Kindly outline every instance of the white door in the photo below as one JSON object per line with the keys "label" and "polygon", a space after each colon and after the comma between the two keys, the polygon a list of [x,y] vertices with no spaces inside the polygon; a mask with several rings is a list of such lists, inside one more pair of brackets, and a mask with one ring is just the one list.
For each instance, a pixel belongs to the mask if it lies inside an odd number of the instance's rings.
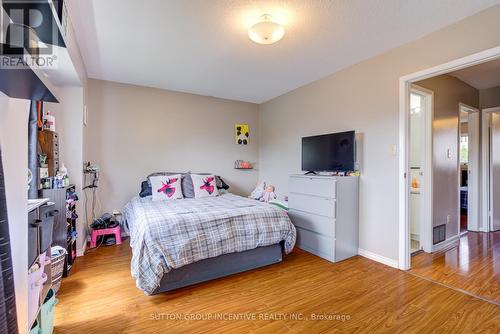
{"label": "white door", "polygon": [[490,162],[490,177],[491,187],[490,189],[491,199],[490,203],[491,207],[491,231],[496,231],[500,230],[500,112],[491,112],[491,131]]}
{"label": "white door", "polygon": [[432,144],[433,92],[416,85],[412,85],[410,96],[409,152],[409,188],[410,192],[409,197],[409,219],[411,251],[422,250],[426,252],[431,252],[432,248],[432,186],[431,171],[432,167],[431,148]]}
{"label": "white door", "polygon": [[479,186],[480,182],[479,175],[479,161],[480,157],[479,146],[480,139],[479,132],[480,116],[479,112],[469,112],[468,117],[468,175],[467,222],[467,226],[468,230],[479,231],[479,193],[480,195]]}

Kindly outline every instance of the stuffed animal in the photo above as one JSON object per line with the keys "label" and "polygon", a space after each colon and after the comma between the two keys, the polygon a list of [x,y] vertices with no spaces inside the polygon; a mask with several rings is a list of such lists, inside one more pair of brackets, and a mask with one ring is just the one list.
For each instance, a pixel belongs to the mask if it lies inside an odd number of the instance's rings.
{"label": "stuffed animal", "polygon": [[265,190],[266,184],[265,182],[260,182],[252,192],[249,198],[257,200],[260,200],[264,194]]}
{"label": "stuffed animal", "polygon": [[277,197],[274,191],[275,191],[275,187],[271,185],[269,185],[266,189],[260,201],[266,202],[270,202],[269,201],[277,198]]}

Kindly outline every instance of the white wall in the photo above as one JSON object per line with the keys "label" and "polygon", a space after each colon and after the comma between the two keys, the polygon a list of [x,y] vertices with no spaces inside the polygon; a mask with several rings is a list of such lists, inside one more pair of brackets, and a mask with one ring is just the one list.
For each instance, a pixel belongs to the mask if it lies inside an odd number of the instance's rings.
{"label": "white wall", "polygon": [[75,185],[80,200],[77,206],[77,213],[79,217],[77,220],[77,250],[79,255],[83,254],[85,247],[87,232],[84,211],[84,197],[82,192],[83,176],[83,112],[84,104],[82,87],[67,87],[59,89],[59,103],[44,103],[44,111],[50,111],[56,118],[56,131],[59,136],[60,158],[60,163],[64,163],[68,171],[71,183]]}
{"label": "white wall", "polygon": [[13,258],[14,281],[16,294],[16,304],[18,319],[18,325],[20,333],[27,333],[27,318],[28,242],[27,201],[28,132],[28,118],[30,101],[17,99],[11,99],[0,93],[0,143],[4,171],[11,246]]}
{"label": "white wall", "polygon": [[500,6],[496,6],[413,42],[390,51],[382,55],[369,59],[317,81],[276,98],[260,106],[260,171],[259,178],[277,186],[277,192],[281,195],[288,193],[288,174],[300,172],[300,138],[304,136],[348,130],[354,130],[364,135],[362,175],[360,181],[360,248],[394,260],[398,260],[398,156],[392,153],[392,147],[398,143],[399,128],[398,109],[399,97],[398,92],[399,78],[404,75],[500,45],[500,34],[493,34],[492,31],[500,31]]}
{"label": "white wall", "polygon": [[[140,192],[140,183],[149,174],[156,171],[193,172],[208,172],[217,174],[223,177],[231,187],[232,192],[248,196],[258,179],[256,170],[237,170],[233,168],[235,160],[240,159],[258,162],[258,106],[254,104],[221,99],[197,95],[89,79],[87,103],[89,117],[85,133],[86,158],[99,165],[101,169],[98,192],[103,212],[121,211],[126,203]],[[250,127],[250,143],[246,146],[236,144],[234,126],[238,123],[247,123]]]}

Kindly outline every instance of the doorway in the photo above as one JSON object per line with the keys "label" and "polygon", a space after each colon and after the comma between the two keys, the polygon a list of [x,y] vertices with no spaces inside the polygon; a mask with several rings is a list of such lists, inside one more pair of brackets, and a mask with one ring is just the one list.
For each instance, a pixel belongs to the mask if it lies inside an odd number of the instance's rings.
{"label": "doorway", "polygon": [[482,223],[484,227],[483,232],[489,232],[500,231],[500,206],[498,205],[500,197],[500,107],[496,107],[482,110],[482,116],[483,120],[482,125],[484,130],[482,138],[483,154],[483,167],[482,171],[483,177],[483,181],[487,186],[483,188],[482,196],[484,200],[482,207]]}
{"label": "doorway", "polygon": [[468,230],[475,231],[479,231],[479,215],[480,193],[479,189],[480,181],[480,152],[479,148],[480,134],[480,115],[479,110],[460,102],[459,107],[459,185],[458,193],[459,199],[459,216],[460,222],[459,224],[460,234],[465,234]]}
{"label": "doorway", "polygon": [[410,202],[409,197],[410,190],[409,169],[410,114],[410,92],[412,84],[418,81],[459,70],[487,63],[491,61],[500,60],[500,46],[486,50],[430,68],[403,76],[399,79],[399,89],[400,113],[399,122],[400,126],[399,147],[399,223],[399,268],[403,270],[408,270],[411,266],[410,229],[409,206]]}
{"label": "doorway", "polygon": [[[400,207],[406,207],[407,230],[399,230],[406,233],[406,245],[403,235],[399,246],[405,245],[407,254],[400,253],[400,269],[411,269],[408,273],[434,281],[452,289],[456,289],[493,303],[500,304],[500,285],[496,278],[500,248],[500,67],[500,47],[470,57],[407,76],[406,81],[402,77],[401,94],[406,105],[405,153],[400,157],[405,159],[407,174],[402,173],[406,190],[406,202],[400,201]],[[415,145],[418,121],[415,108],[419,107],[422,99],[414,89],[415,83],[433,91],[433,118],[430,127],[432,134],[432,143],[426,147],[432,150],[430,169],[423,168],[423,175],[415,172]],[[431,252],[424,251],[421,240],[427,233],[419,234],[420,250],[415,254],[415,231],[422,231],[415,228],[415,222],[425,225],[425,221],[413,213],[415,207],[420,207],[420,213],[426,213],[425,209],[414,201],[412,192],[419,183],[418,175],[425,179],[426,171],[430,172],[434,180],[429,190],[434,196],[430,208],[434,210],[431,220]],[[418,189],[426,195],[425,186]]]}
{"label": "doorway", "polygon": [[432,141],[431,132],[433,109],[433,92],[417,85],[412,85],[410,92],[410,112],[409,127],[410,131],[409,146],[409,177],[410,183],[409,194],[410,248],[412,255],[422,251],[430,251],[430,246],[427,240],[430,233],[432,211],[430,178],[431,174],[428,172],[431,159],[429,147]]}

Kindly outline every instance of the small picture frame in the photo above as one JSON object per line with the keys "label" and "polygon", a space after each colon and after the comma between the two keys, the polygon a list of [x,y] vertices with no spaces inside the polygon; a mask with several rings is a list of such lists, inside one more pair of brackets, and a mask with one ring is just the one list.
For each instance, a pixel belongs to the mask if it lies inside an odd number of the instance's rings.
{"label": "small picture frame", "polygon": [[249,143],[249,125],[247,124],[236,124],[235,127],[235,141],[237,145],[248,145]]}

